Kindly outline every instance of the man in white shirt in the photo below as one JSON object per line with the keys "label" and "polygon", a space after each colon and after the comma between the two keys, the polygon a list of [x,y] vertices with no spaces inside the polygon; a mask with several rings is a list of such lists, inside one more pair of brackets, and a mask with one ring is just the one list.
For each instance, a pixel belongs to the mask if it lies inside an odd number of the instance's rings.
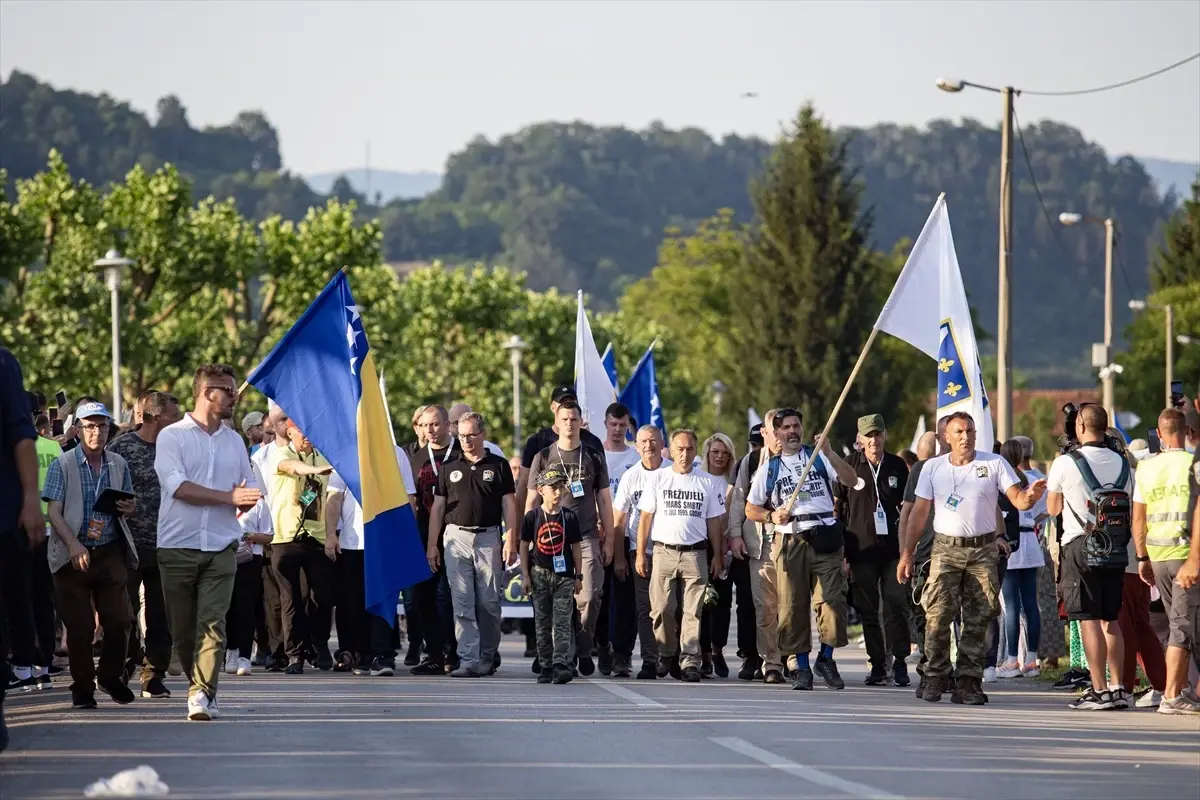
{"label": "man in white shirt", "polygon": [[[637,506],[641,514],[638,527],[636,566],[638,575],[650,578],[651,615],[660,657],[673,675],[689,683],[702,681],[699,637],[703,598],[710,571],[715,578],[723,569],[723,560],[715,557],[709,565],[707,552],[710,544],[714,553],[724,553],[721,521],[726,512],[723,488],[714,483],[706,473],[693,468],[697,445],[695,432],[680,429],[671,436],[672,469],[655,472],[642,493]],[[677,631],[678,603],[675,582],[682,581],[682,623]],[[646,554],[648,542],[653,539],[655,546],[652,576]]]}
{"label": "man in white shirt", "polygon": [[[641,460],[623,471],[614,496],[614,536],[624,535],[625,541],[615,543],[613,564],[614,580],[612,584],[616,617],[614,639],[613,676],[628,678],[632,671],[632,650],[635,638],[640,640],[642,666],[636,678],[653,680],[658,677],[659,655],[650,612],[650,580],[631,569],[637,555],[637,537],[640,514],[637,507],[644,488],[658,471],[671,469],[674,464],[661,458],[662,438],[658,427],[648,424],[638,429],[635,446]],[[647,543],[646,558],[652,560],[652,543]]]}
{"label": "man in white shirt", "polygon": [[[282,608],[279,584],[274,570],[271,565],[271,544],[263,547],[262,573],[263,597],[261,623],[256,622],[259,651],[255,663],[270,671],[281,672],[287,665],[283,635]],[[264,429],[272,434],[269,441],[264,437],[264,443],[250,457],[257,482],[269,508],[273,481],[265,478],[275,474],[277,464],[288,445],[287,426],[289,417],[280,406],[270,401],[268,414]]]}
{"label": "man in white shirt", "polygon": [[897,573],[898,582],[907,582],[913,574],[913,553],[932,511],[934,534],[930,572],[920,599],[926,615],[925,652],[928,663],[923,674],[927,682],[921,699],[936,703],[949,687],[950,625],[962,611],[953,703],[983,705],[988,701],[982,687],[988,625],[999,611],[998,570],[999,549],[1008,547],[1001,535],[1004,526],[997,501],[1002,492],[1018,510],[1029,510],[1045,492],[1046,482],[1038,479],[1022,491],[1017,474],[1002,456],[975,450],[976,429],[973,418],[965,412],[957,412],[946,417],[945,437],[950,453],[926,461],[921,469]]}
{"label": "man in white shirt", "polygon": [[225,621],[232,595],[236,571],[235,551],[243,535],[236,511],[253,509],[261,496],[241,437],[224,423],[232,418],[237,392],[232,368],[225,365],[205,365],[196,370],[193,381],[194,410],[160,432],[157,442],[155,469],[162,489],[158,522],[158,559],[173,642],[185,675],[189,679],[188,720],[209,720],[217,716],[216,691],[225,648]]}
{"label": "man in white shirt", "polygon": [[[1080,466],[1071,453],[1055,458],[1048,475],[1047,514],[1061,516],[1060,537],[1060,587],[1068,620],[1078,621],[1093,682],[1091,688],[1070,706],[1078,710],[1104,710],[1128,707],[1125,688],[1124,662],[1124,641],[1118,623],[1123,597],[1125,562],[1116,567],[1089,566],[1089,531],[1096,521],[1091,513],[1092,493]],[[1124,456],[1106,446],[1107,413],[1103,407],[1088,403],[1080,406],[1076,422],[1076,434],[1081,445],[1077,452],[1101,486],[1124,490],[1131,499],[1133,492],[1133,474]],[[1119,546],[1124,553],[1128,542],[1120,542]],[[1111,673],[1106,677],[1105,664]]]}
{"label": "man in white shirt", "polygon": [[[826,440],[819,443],[819,454],[803,446],[802,414],[794,408],[784,408],[773,416],[773,432],[781,447],[781,455],[761,462],[752,480],[745,515],[754,522],[774,523],[773,536],[783,538],[774,551],[778,599],[779,648],[792,670],[792,689],[811,690],[815,671],[830,689],[841,690],[845,686],[833,657],[833,650],[848,643],[846,628],[846,580],[843,570],[844,528],[835,517],[833,483],[840,482],[858,492],[867,485],[844,460],[833,452]],[[820,650],[816,662],[810,668],[809,657],[812,645],[810,611],[817,616]],[[817,458],[793,504],[796,482],[809,459]]]}
{"label": "man in white shirt", "polygon": [[[335,562],[337,574],[336,622],[339,649],[334,671],[353,671],[354,675],[392,676],[396,667],[392,639],[393,630],[386,621],[367,612],[365,604],[365,546],[363,532],[362,507],[335,470],[330,476],[325,517],[326,534],[325,547],[326,556]],[[402,448],[394,446],[410,506],[415,506],[416,491],[409,460]]]}
{"label": "man in white shirt", "polygon": [[[628,446],[626,439],[632,423],[631,411],[623,404],[615,401],[606,409],[604,451],[608,472],[610,490],[614,501],[614,519],[618,513],[615,507],[615,500],[621,478],[627,470],[639,463],[639,455],[636,449]],[[595,642],[598,651],[597,668],[603,676],[612,674],[617,665],[610,643],[610,628],[615,628],[615,613],[617,605],[613,598],[615,586],[614,567],[617,551],[622,549],[619,539],[622,528],[614,526],[614,561],[605,566],[604,590],[601,602]],[[624,661],[620,666],[618,677],[630,677],[631,664]]]}

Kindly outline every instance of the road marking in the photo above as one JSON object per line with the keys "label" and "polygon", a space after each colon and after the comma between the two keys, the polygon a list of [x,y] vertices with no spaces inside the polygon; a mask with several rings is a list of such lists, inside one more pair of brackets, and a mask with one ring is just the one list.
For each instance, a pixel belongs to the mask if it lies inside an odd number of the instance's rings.
{"label": "road marking", "polygon": [[725,748],[771,767],[821,786],[842,792],[853,797],[869,798],[873,800],[905,800],[902,796],[894,794],[866,785],[843,779],[814,768],[802,765],[783,757],[757,747],[743,739],[735,737],[711,737],[711,741]]}
{"label": "road marking", "polygon": [[619,684],[593,679],[588,679],[588,683],[595,685],[614,695],[627,700],[640,707],[649,708],[664,708],[663,704],[649,698],[639,693],[625,687]]}

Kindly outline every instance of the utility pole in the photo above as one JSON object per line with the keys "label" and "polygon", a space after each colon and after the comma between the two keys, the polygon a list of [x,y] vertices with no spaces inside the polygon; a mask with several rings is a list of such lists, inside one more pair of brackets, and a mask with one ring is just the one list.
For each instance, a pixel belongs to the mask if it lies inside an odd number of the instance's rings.
{"label": "utility pole", "polygon": [[[1104,341],[1106,364],[1112,364],[1114,356],[1113,351],[1113,263],[1115,232],[1115,224],[1113,218],[1109,217],[1104,220],[1105,234],[1105,271],[1104,284],[1105,298]],[[1102,403],[1111,425],[1115,417],[1115,404],[1114,393],[1115,375],[1113,369],[1108,369],[1102,380]]]}
{"label": "utility pole", "polygon": [[1171,385],[1174,380],[1174,345],[1175,341],[1174,330],[1173,305],[1166,304],[1165,311],[1166,361],[1165,384],[1165,401],[1164,408],[1172,408],[1172,396]]}
{"label": "utility pole", "polygon": [[1005,86],[1001,91],[1004,107],[1002,120],[1001,145],[998,311],[997,340],[997,438],[1003,442],[1010,438],[1012,425],[1011,350],[1010,334],[1011,324],[1011,304],[1010,267],[1012,224],[1012,197],[1011,184],[1012,162],[1013,102],[1015,89]]}

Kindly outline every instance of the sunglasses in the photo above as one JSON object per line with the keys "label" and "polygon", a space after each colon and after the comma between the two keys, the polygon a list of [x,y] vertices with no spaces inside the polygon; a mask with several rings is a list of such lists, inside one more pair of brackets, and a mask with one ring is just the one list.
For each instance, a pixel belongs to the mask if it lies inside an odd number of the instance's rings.
{"label": "sunglasses", "polygon": [[230,387],[210,385],[203,388],[205,391],[214,390],[221,392],[231,398],[236,397],[237,393],[236,390]]}

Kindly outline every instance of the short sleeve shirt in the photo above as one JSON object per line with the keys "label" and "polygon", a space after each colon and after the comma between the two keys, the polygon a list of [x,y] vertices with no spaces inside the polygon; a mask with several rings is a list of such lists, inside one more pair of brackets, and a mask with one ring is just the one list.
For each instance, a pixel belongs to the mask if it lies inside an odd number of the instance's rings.
{"label": "short sleeve shirt", "polygon": [[[930,558],[934,534],[934,515],[932,511],[928,516],[922,533],[915,550],[915,557],[918,563],[922,563]],[[916,489],[921,474],[928,460],[923,460],[915,463],[910,470],[904,493],[904,501],[908,503],[915,503],[917,498]]]}
{"label": "short sleeve shirt", "polygon": [[[644,488],[657,472],[672,469],[672,463],[664,459],[657,470],[652,470],[645,467],[639,459],[638,463],[624,472],[620,479],[614,499],[614,512],[626,512],[625,533],[631,550],[636,547],[638,525],[640,517],[638,506]],[[648,541],[646,555],[652,554],[652,541]]]}
{"label": "short sleeve shirt", "polygon": [[640,512],[654,514],[650,537],[657,543],[680,545],[694,545],[704,542],[708,537],[707,520],[725,515],[725,483],[714,481],[710,475],[695,469],[683,474],[672,468],[655,472],[644,488],[637,507]]}
{"label": "short sleeve shirt", "polygon": [[108,445],[107,449],[123,457],[128,467],[136,500],[135,514],[126,520],[136,545],[140,547],[156,547],[158,515],[160,504],[160,485],[155,468],[156,444],[145,441],[135,432],[129,432],[117,438]]}
{"label": "short sleeve shirt", "polygon": [[572,546],[582,540],[576,515],[568,509],[560,507],[559,512],[555,514],[549,514],[539,505],[527,513],[523,520],[521,535],[522,540],[531,543],[531,560],[533,565],[554,572],[554,556],[564,556],[565,572],[556,573],[574,578],[575,573]]}
{"label": "short sleeve shirt", "polygon": [[446,498],[445,524],[463,527],[480,528],[499,527],[503,522],[503,497],[515,494],[515,485],[509,464],[502,458],[487,451],[477,462],[471,462],[464,456],[442,464],[435,489],[435,496]]}
{"label": "short sleeve shirt", "polygon": [[581,442],[580,447],[570,450],[561,450],[556,442],[545,448],[535,456],[530,468],[530,479],[531,485],[543,470],[552,467],[562,470],[570,482],[579,481],[582,488],[582,496],[576,497],[570,492],[565,493],[562,502],[563,507],[571,509],[578,517],[582,536],[593,538],[598,536],[598,515],[596,498],[602,490],[609,488],[609,480],[606,460],[602,452]]}
{"label": "short sleeve shirt", "polygon": [[615,498],[622,477],[627,470],[640,463],[640,457],[634,448],[627,448],[623,451],[617,452],[606,450],[604,452],[608,474],[608,481],[610,490]]}
{"label": "short sleeve shirt", "polygon": [[972,537],[996,532],[996,514],[999,496],[1020,480],[1007,460],[995,454],[976,451],[974,460],[961,466],[952,466],[949,454],[930,459],[922,468],[915,492],[916,496],[932,502],[934,530],[939,534],[962,537]]}
{"label": "short sleeve shirt", "polygon": [[[1081,520],[1086,521],[1090,492],[1077,465],[1070,455],[1060,455],[1053,461],[1047,480],[1047,491],[1062,494],[1064,502],[1061,544],[1066,544],[1086,534]],[[1102,486],[1115,483],[1120,475],[1121,469],[1128,465],[1123,455],[1104,447],[1084,446],[1077,451],[1084,457]],[[1129,477],[1124,488],[1133,498],[1134,486],[1134,472],[1129,468]]]}
{"label": "short sleeve shirt", "polygon": [[[837,521],[834,512],[832,489],[838,482],[837,475],[831,464],[823,454],[818,454],[830,482],[829,486],[815,466],[809,472],[805,479],[805,483],[791,512],[792,520],[785,524],[773,526],[776,533],[794,533],[823,525],[834,525]],[[762,459],[751,481],[748,502],[757,506],[771,508],[780,508],[785,505],[795,489],[797,479],[807,462],[803,452],[791,455],[783,455],[774,484],[769,494],[767,488],[771,459]],[[795,519],[804,516],[802,520]]]}
{"label": "short sleeve shirt", "polygon": [[289,543],[295,540],[301,531],[321,543],[325,542],[324,506],[328,483],[328,476],[296,476],[278,472],[278,466],[285,461],[294,460],[316,466],[326,466],[330,463],[316,450],[307,455],[301,455],[290,446],[283,449],[278,460],[274,461],[275,473],[267,479],[273,484],[271,495],[271,511],[274,530],[273,544]]}

